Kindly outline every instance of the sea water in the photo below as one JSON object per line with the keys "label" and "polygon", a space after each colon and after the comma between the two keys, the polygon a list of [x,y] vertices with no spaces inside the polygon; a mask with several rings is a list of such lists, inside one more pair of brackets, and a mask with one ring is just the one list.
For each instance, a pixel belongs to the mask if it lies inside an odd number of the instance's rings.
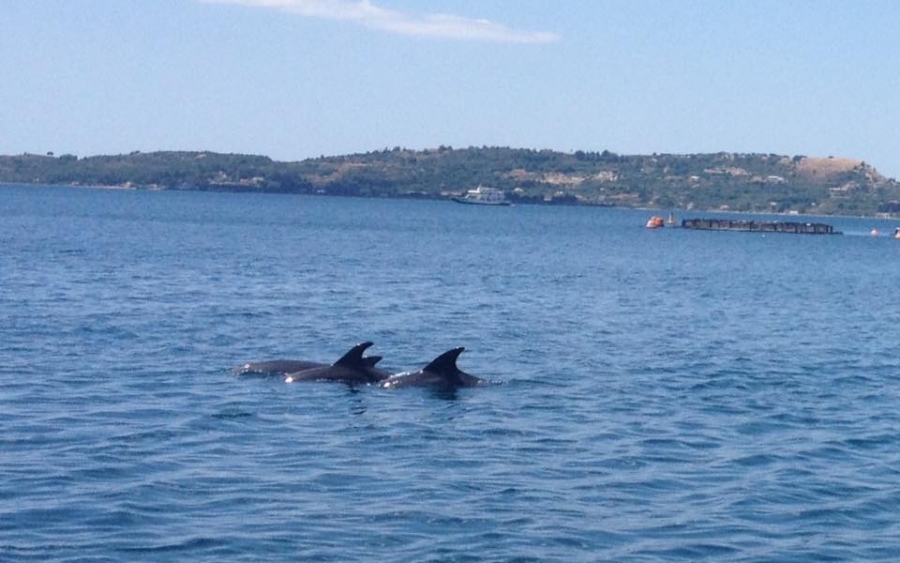
{"label": "sea water", "polygon": [[[0,186],[0,561],[742,561],[900,561],[900,349],[900,241],[868,235],[870,228],[893,231],[891,221],[831,219],[843,237],[643,229],[649,212],[594,208],[527,206],[490,208],[426,201]],[[246,361],[286,358],[332,361],[362,340],[372,340],[386,370],[417,369],[447,349],[465,345],[459,367],[492,383],[451,393],[237,377],[229,369]]]}

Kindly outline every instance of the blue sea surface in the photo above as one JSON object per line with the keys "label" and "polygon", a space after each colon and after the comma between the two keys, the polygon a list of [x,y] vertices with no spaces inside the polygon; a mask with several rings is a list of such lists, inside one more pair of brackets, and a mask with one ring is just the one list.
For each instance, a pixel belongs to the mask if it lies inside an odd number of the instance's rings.
{"label": "blue sea surface", "polygon": [[[405,562],[900,561],[900,241],[867,235],[872,227],[891,233],[894,222],[870,219],[828,219],[844,236],[730,233],[642,228],[650,212],[593,208],[529,206],[486,208],[431,201],[107,190],[5,185],[0,194],[0,561],[263,561]],[[235,376],[230,369],[245,362],[285,357],[330,362],[363,339],[393,372],[420,367],[445,350],[465,345],[459,367],[493,384],[446,394],[424,389],[386,389]]]}

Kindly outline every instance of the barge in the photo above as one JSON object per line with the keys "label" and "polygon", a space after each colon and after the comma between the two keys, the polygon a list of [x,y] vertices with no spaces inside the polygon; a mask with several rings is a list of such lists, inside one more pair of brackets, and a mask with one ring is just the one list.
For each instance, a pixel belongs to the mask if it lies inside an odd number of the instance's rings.
{"label": "barge", "polygon": [[833,226],[822,223],[775,221],[743,220],[707,218],[682,219],[681,227],[689,229],[702,230],[774,233],[805,234],[825,234],[830,235],[843,233],[834,230]]}

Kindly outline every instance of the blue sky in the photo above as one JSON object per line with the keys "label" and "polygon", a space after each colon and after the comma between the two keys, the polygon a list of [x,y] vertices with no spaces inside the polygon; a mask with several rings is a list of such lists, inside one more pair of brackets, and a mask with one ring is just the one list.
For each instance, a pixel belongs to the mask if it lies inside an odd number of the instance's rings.
{"label": "blue sky", "polygon": [[391,148],[505,146],[541,149],[610,151],[625,154],[717,152],[754,152],[864,159],[888,176],[900,178],[900,4],[891,0],[830,1],[774,0],[454,0],[4,0],[0,10],[0,154],[56,152],[83,156],[159,150],[201,150],[263,154],[282,161]]}

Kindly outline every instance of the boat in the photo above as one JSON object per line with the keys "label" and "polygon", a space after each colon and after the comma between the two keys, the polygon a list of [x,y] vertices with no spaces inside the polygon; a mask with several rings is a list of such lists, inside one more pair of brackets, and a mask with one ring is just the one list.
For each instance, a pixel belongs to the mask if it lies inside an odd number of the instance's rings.
{"label": "boat", "polygon": [[663,218],[658,216],[653,216],[646,222],[646,228],[651,229],[655,229],[659,228],[664,227],[665,224]]}
{"label": "boat", "polygon": [[506,198],[504,192],[498,189],[479,185],[479,186],[466,192],[465,196],[452,198],[455,202],[467,204],[486,205],[494,205],[507,206],[511,204]]}

